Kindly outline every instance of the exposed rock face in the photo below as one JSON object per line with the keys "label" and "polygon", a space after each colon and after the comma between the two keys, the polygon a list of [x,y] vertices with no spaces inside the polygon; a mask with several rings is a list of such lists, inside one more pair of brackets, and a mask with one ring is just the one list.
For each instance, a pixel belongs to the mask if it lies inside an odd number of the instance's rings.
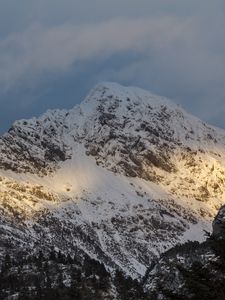
{"label": "exposed rock face", "polygon": [[70,110],[59,110],[49,111],[40,117],[15,122],[9,131],[0,138],[0,206],[1,254],[5,251],[17,251],[18,247],[28,247],[29,251],[48,248],[52,245],[65,252],[75,251],[80,255],[84,253],[101,261],[111,268],[119,267],[134,277],[139,277],[144,274],[152,259],[176,244],[191,239],[203,239],[203,229],[209,230],[213,216],[221,205],[225,203],[224,189],[225,179],[225,132],[205,124],[196,118],[188,114],[175,104],[168,100],[151,94],[138,88],[126,88],[116,84],[105,83],[96,86],[82,103]]}
{"label": "exposed rock face", "polygon": [[213,222],[213,237],[217,239],[224,239],[225,241],[225,206],[222,206],[220,209]]}
{"label": "exposed rock face", "polygon": [[[90,120],[86,125],[85,145],[87,149],[87,153],[93,155],[96,159],[97,163],[115,172],[121,173],[127,176],[141,178],[167,186],[168,190],[178,196],[184,196],[202,201],[208,201],[212,195],[220,197],[223,195],[223,186],[225,182],[225,173],[224,164],[221,158],[225,156],[224,133],[214,129],[188,114],[169,100],[149,94],[142,90],[121,88],[116,85],[97,86],[81,106],[81,110],[85,111],[88,105],[95,101],[94,113],[89,116]],[[217,145],[222,151],[217,152]]]}
{"label": "exposed rock face", "polygon": [[38,119],[34,118],[30,120],[23,120],[15,122],[8,132],[1,137],[0,142],[0,149],[1,153],[0,158],[0,167],[5,170],[9,169],[16,172],[28,172],[41,174],[45,175],[49,172],[53,171],[58,163],[71,157],[69,149],[63,139],[65,132],[64,122],[66,115],[66,111],[61,111],[57,110],[55,111],[49,111]]}
{"label": "exposed rock face", "polygon": [[158,260],[155,260],[151,267],[147,271],[143,281],[146,291],[155,299],[159,300],[182,299],[180,300],[191,299],[195,300],[200,299],[211,300],[218,299],[224,299],[225,287],[225,271],[224,253],[225,249],[224,228],[225,206],[222,206],[213,222],[213,232],[203,243],[193,242],[188,242],[182,245],[178,245],[166,252],[162,254]]}

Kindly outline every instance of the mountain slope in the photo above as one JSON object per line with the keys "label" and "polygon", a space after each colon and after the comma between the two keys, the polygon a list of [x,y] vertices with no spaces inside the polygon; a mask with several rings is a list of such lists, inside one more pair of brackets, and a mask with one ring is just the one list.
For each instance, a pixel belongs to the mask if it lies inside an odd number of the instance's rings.
{"label": "mountain slope", "polygon": [[222,206],[213,221],[213,230],[212,235],[208,236],[206,240],[202,243],[196,242],[188,242],[182,245],[179,245],[162,254],[158,260],[156,260],[148,270],[143,280],[144,289],[151,294],[151,299],[163,299],[167,300],[172,299],[189,299],[196,300],[200,299],[205,300],[221,300],[225,299],[225,291],[224,287],[225,277],[224,275],[225,265],[224,255],[225,251],[225,233],[224,220],[225,206]]}
{"label": "mountain slope", "polygon": [[64,252],[75,252],[81,257],[88,255],[103,262],[110,269],[120,268],[133,277],[138,277],[144,274],[148,265],[155,256],[180,242],[203,239],[203,230],[210,230],[210,223],[217,210],[225,201],[224,193],[225,173],[225,132],[205,124],[187,113],[170,101],[137,88],[125,87],[112,83],[102,83],[95,87],[81,104],[70,110],[55,110],[47,112],[39,118],[17,121],[0,140],[0,207],[1,253],[11,251],[12,255],[20,247],[25,247],[31,251],[47,250],[53,246]]}

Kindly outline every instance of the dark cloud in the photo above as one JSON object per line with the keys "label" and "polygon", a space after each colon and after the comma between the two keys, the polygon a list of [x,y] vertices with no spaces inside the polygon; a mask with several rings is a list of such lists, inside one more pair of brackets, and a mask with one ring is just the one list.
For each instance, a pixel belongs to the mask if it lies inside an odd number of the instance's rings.
{"label": "dark cloud", "polygon": [[5,130],[14,119],[36,115],[44,111],[48,108],[59,107],[64,107],[68,108],[79,102],[93,85],[99,81],[106,80],[116,81],[128,85],[136,85],[150,90],[154,92],[174,99],[189,111],[214,124],[225,128],[225,123],[223,116],[225,109],[225,2],[218,0],[213,1],[205,0],[192,0],[184,2],[176,0],[160,1],[145,0],[113,1],[94,0],[90,1],[60,0],[43,0],[35,1],[25,0],[17,1],[9,0],[1,4],[0,17],[1,22],[0,33],[0,77],[1,131]]}

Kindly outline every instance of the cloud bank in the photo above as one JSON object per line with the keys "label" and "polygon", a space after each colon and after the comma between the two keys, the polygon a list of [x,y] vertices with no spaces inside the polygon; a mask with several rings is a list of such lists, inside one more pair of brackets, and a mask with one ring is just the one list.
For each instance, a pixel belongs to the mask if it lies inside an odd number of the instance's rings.
{"label": "cloud bank", "polygon": [[188,24],[184,22],[183,23],[173,18],[165,17],[167,18],[149,19],[116,19],[98,24],[90,24],[79,26],[69,24],[65,24],[61,26],[46,28],[40,25],[34,25],[22,33],[12,34],[0,42],[0,85],[4,88],[9,88],[25,77],[36,74],[41,75],[42,72],[66,71],[79,61],[95,59],[105,59],[113,54],[126,51],[130,51],[145,54],[148,58],[151,53],[159,52],[186,37],[190,34]]}
{"label": "cloud bank", "polygon": [[[16,102],[22,114],[28,106],[30,114],[39,113],[42,99],[47,100],[43,110],[49,106],[59,106],[59,99],[63,94],[72,99],[72,93],[80,95],[98,81],[105,80],[110,80],[129,85],[136,85],[151,90],[156,93],[173,98],[191,112],[217,125],[225,127],[225,122],[223,117],[225,110],[225,42],[224,38],[225,18],[225,5],[223,1],[217,0],[213,1],[191,0],[187,3],[175,0],[161,1],[131,0],[128,7],[127,1],[123,2],[116,0],[107,4],[104,0],[83,1],[81,5],[79,1],[66,0],[62,2],[57,0],[41,0],[34,4],[27,0],[22,0],[18,14],[14,15],[15,22],[11,22],[12,30],[4,30],[4,25],[0,30],[0,101],[3,113],[9,99],[11,104]],[[63,99],[66,107],[73,103]],[[0,17],[4,19],[4,15],[1,10]],[[6,7],[10,12],[10,3]],[[66,93],[69,88],[70,94]]]}

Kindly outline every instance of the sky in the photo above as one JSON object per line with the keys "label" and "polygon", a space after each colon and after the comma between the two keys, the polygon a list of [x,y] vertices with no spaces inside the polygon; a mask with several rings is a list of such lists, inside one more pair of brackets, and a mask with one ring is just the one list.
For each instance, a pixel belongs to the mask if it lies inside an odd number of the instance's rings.
{"label": "sky", "polygon": [[0,0],[0,133],[5,132],[15,120],[39,115],[50,108],[71,108],[82,101],[94,85],[102,81],[113,81],[121,84],[141,87],[155,93],[172,99],[189,112],[214,125],[225,129],[225,0],[115,0],[111,1],[101,0]]}

